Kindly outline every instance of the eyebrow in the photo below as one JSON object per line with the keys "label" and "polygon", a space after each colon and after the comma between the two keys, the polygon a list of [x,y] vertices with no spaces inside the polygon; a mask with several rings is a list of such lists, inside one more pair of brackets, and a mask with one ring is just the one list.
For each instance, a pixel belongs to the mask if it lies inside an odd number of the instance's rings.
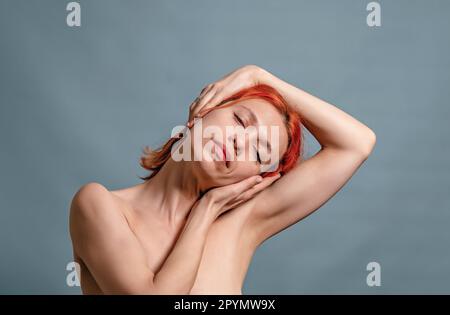
{"label": "eyebrow", "polygon": [[[240,106],[245,109],[249,114],[250,115],[250,119],[254,125],[259,125],[259,121],[257,117],[252,110],[247,107],[243,105]],[[263,140],[265,141],[261,141],[265,143],[267,148],[270,153],[272,152],[272,147],[270,142],[266,139]],[[258,134],[258,143],[260,143],[259,132]]]}

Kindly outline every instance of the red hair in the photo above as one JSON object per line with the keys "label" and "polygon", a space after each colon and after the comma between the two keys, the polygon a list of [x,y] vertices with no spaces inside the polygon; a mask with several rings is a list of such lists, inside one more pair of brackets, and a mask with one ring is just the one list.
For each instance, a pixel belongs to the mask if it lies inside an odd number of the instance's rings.
{"label": "red hair", "polygon": [[[255,86],[241,90],[233,95],[224,100],[217,106],[205,110],[205,114],[215,109],[227,107],[244,100],[251,99],[261,99],[265,100],[275,107],[280,113],[284,119],[285,124],[288,136],[288,145],[286,151],[279,162],[277,170],[270,172],[265,172],[262,177],[273,176],[278,172],[282,175],[290,171],[296,164],[298,160],[302,160],[303,156],[303,142],[302,123],[299,114],[290,107],[281,95],[275,89],[268,85],[264,84],[260,84]],[[140,166],[153,172],[149,176],[140,179],[147,180],[153,177],[163,166],[170,157],[172,145],[180,139],[176,137],[172,137],[160,148],[156,150],[151,150],[148,146],[143,149],[144,154],[140,160]]]}

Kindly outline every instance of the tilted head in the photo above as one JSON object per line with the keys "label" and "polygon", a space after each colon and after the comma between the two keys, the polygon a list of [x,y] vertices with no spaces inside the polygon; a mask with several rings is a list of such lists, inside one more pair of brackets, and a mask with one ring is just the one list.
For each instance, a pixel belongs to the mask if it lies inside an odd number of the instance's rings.
{"label": "tilted head", "polygon": [[253,175],[272,176],[278,173],[284,174],[294,167],[298,160],[302,158],[303,140],[300,117],[286,102],[276,90],[268,85],[261,84],[240,91],[229,97],[216,106],[206,110],[202,119],[198,120],[190,129],[185,129],[183,138],[173,137],[158,150],[154,151],[147,149],[141,160],[141,165],[145,168],[154,172],[142,179],[147,180],[155,175],[169,158],[174,158],[174,152],[181,152],[190,159],[186,165],[192,168],[192,173],[201,181],[203,187],[215,187],[231,184]]}

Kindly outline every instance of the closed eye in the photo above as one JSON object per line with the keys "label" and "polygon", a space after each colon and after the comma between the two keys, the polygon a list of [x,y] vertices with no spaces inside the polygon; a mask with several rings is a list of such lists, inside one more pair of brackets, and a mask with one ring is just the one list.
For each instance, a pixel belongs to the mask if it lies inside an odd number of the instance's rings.
{"label": "closed eye", "polygon": [[234,117],[237,122],[244,127],[244,124],[241,118],[235,113],[234,112]]}
{"label": "closed eye", "polygon": [[257,151],[257,160],[260,165],[262,163],[260,157],[259,151]]}
{"label": "closed eye", "polygon": [[[245,127],[243,122],[241,118],[235,113],[234,112],[234,117],[237,122],[244,127]],[[257,158],[257,162],[260,164],[262,164],[260,156],[259,151],[255,149],[256,150]]]}

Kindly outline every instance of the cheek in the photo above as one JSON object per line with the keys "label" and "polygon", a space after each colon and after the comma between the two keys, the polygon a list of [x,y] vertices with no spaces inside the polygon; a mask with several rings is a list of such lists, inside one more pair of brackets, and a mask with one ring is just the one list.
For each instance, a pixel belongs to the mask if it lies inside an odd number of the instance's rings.
{"label": "cheek", "polygon": [[235,162],[236,166],[233,172],[234,176],[240,178],[238,179],[243,179],[256,175],[260,173],[259,167],[253,162],[243,161],[237,161]]}

